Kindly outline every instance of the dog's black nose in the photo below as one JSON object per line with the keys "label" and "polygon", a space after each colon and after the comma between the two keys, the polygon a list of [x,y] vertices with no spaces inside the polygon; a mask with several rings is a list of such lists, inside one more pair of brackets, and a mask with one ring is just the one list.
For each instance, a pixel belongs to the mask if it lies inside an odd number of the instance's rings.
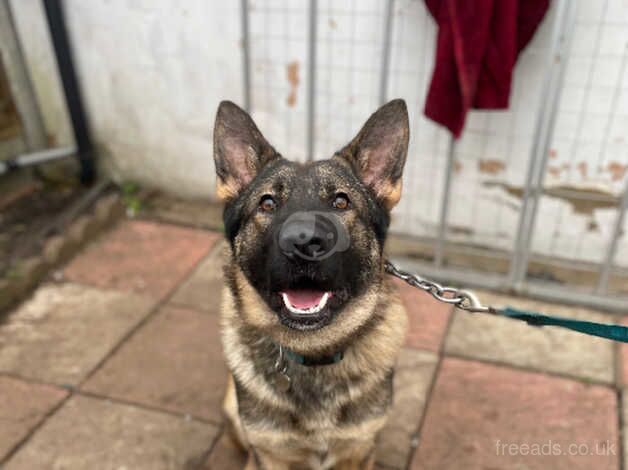
{"label": "dog's black nose", "polygon": [[329,253],[334,247],[335,238],[332,227],[322,221],[318,220],[316,216],[312,215],[311,217],[292,218],[285,223],[281,228],[278,239],[280,249],[286,255],[292,258],[297,257],[308,260],[315,260],[320,258]]}

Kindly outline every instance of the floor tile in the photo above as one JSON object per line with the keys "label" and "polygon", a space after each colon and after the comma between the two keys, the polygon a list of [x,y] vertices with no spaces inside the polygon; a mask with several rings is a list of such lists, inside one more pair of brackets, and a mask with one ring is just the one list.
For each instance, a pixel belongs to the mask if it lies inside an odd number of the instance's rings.
{"label": "floor tile", "polygon": [[406,345],[410,347],[429,350],[437,352],[442,344],[452,310],[450,305],[437,301],[430,295],[399,280],[393,281],[399,290],[402,301],[408,314],[409,324]]}
{"label": "floor tile", "polygon": [[227,374],[222,355],[218,317],[187,309],[168,306],[161,311],[126,343],[116,353],[83,387],[87,391],[149,405],[176,412],[185,413],[218,422],[221,418],[221,406]]}
{"label": "floor tile", "polygon": [[67,391],[51,386],[31,383],[8,377],[0,376],[0,461],[22,440],[28,435],[31,431],[61,400],[67,396]]}
{"label": "floor tile", "polygon": [[201,231],[172,225],[141,221],[124,220],[71,261],[64,271],[66,278],[70,280],[100,287],[117,289],[147,294],[160,299],[180,282],[208,252],[213,243],[219,238],[219,234]]}
{"label": "floor tile", "polygon": [[395,469],[404,469],[413,450],[412,443],[413,436],[417,431],[422,416],[438,358],[433,353],[406,348],[402,351],[398,360],[394,378],[393,408],[390,415],[388,423],[380,435],[376,454],[376,458],[379,463]]}
{"label": "floor tile", "polygon": [[428,407],[417,450],[410,469],[521,469],[538,470],[619,469],[617,401],[615,391],[604,386],[587,384],[567,379],[447,357],[443,361]]}
{"label": "floor tile", "polygon": [[625,389],[622,393],[622,420],[623,426],[622,430],[623,442],[623,469],[628,468],[628,405],[628,396]]}
{"label": "floor tile", "polygon": [[153,305],[153,301],[145,297],[129,293],[104,290],[92,287],[68,283],[41,286],[34,295],[9,316],[0,326],[0,371],[13,373],[20,376],[60,384],[77,384],[101,361],[129,330],[148,314]]}
{"label": "floor tile", "polygon": [[219,244],[212,251],[200,264],[195,271],[178,289],[172,298],[172,302],[201,310],[205,310],[215,314],[219,314],[221,302],[221,292],[223,285],[222,266],[223,268],[223,244]]}
{"label": "floor tile", "polygon": [[247,460],[247,454],[237,446],[227,434],[224,431],[214,447],[205,464],[202,470],[242,470]]}
{"label": "floor tile", "polygon": [[[446,352],[461,356],[498,362],[543,371],[568,375],[583,379],[611,383],[614,379],[614,365],[613,342],[556,327],[532,327],[523,322],[489,315],[473,314],[457,311],[455,315],[446,342]],[[511,305],[524,309],[562,316],[595,321],[610,322],[615,320],[612,316],[581,308],[552,304],[520,298],[515,298],[484,292],[477,293],[484,304],[498,306]]]}
{"label": "floor tile", "polygon": [[[618,362],[619,362],[618,367],[618,381],[620,386],[624,388],[628,387],[628,343],[622,343],[618,345],[619,349]],[[621,320],[621,324],[628,326],[628,317],[623,317]]]}
{"label": "floor tile", "polygon": [[68,470],[102,469],[107,470],[175,470],[194,467],[199,464],[215,438],[218,430],[214,426],[157,412],[144,410],[134,407],[80,396],[76,396],[67,401],[59,411],[44,424],[26,444],[7,463],[5,470],[63,469]]}

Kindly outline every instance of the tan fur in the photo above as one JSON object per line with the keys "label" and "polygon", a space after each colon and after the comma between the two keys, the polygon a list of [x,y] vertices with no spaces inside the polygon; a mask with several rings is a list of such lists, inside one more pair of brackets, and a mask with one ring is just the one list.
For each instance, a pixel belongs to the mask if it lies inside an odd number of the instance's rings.
{"label": "tan fur", "polygon": [[223,402],[223,411],[230,427],[229,431],[232,433],[233,440],[242,450],[246,450],[248,447],[248,443],[238,413],[238,406],[235,385],[232,374],[228,374],[227,385],[225,395]]}
{"label": "tan fur", "polygon": [[[231,289],[224,288],[222,311],[223,346],[228,365],[240,384],[260,403],[265,403],[277,409],[298,413],[293,404],[275,391],[255,370],[251,359],[246,353],[237,329],[244,324],[253,325],[263,330],[278,343],[303,354],[312,354],[316,351],[325,351],[339,342],[349,340],[343,360],[336,364],[325,367],[330,380],[346,381],[346,377],[357,376],[364,378],[359,386],[349,387],[346,394],[338,397],[334,405],[338,409],[362,396],[378,383],[393,366],[404,339],[407,319],[395,291],[386,283],[374,286],[362,296],[352,301],[331,324],[316,332],[300,332],[281,325],[276,314],[268,308],[240,270],[236,268],[235,279],[242,309],[238,312]],[[272,470],[293,469],[371,469],[373,462],[372,454],[377,434],[387,422],[385,415],[356,424],[339,426],[334,420],[334,414],[321,412],[307,422],[307,435],[277,428],[259,427],[241,422],[237,415],[238,406],[232,379],[230,378],[225,404],[225,413],[232,422],[234,433],[243,446],[251,446],[263,468]],[[377,303],[383,300],[386,308],[381,322],[367,334],[352,342],[353,333],[369,319]],[[256,459],[250,456],[246,469],[256,469]]]}
{"label": "tan fur", "polygon": [[401,197],[402,189],[402,181],[400,178],[395,184],[386,186],[386,191],[382,191],[378,196],[382,199],[385,208],[390,211],[396,206],[399,201]]}
{"label": "tan fur", "polygon": [[237,196],[238,192],[237,184],[231,179],[226,179],[228,180],[224,182],[219,179],[216,182],[216,193],[217,197],[220,201],[224,202]]}

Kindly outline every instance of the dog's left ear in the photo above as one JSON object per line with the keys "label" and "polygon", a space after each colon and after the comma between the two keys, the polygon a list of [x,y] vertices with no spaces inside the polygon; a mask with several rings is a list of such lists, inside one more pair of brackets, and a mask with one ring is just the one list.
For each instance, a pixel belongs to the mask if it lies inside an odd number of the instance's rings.
{"label": "dog's left ear", "polygon": [[401,197],[402,174],[407,154],[409,138],[409,119],[405,101],[401,99],[396,99],[384,105],[375,112],[367,121],[354,139],[335,156],[349,161],[357,174],[366,186],[370,188],[385,207],[389,210],[395,206]]}

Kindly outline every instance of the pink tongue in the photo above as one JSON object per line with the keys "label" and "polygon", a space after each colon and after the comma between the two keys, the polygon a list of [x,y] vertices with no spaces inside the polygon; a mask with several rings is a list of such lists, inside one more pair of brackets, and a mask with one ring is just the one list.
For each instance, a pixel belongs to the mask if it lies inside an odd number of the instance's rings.
{"label": "pink tongue", "polygon": [[283,292],[287,295],[288,300],[293,307],[303,309],[311,308],[319,305],[319,304],[325,293],[324,291],[306,290],[287,290]]}

